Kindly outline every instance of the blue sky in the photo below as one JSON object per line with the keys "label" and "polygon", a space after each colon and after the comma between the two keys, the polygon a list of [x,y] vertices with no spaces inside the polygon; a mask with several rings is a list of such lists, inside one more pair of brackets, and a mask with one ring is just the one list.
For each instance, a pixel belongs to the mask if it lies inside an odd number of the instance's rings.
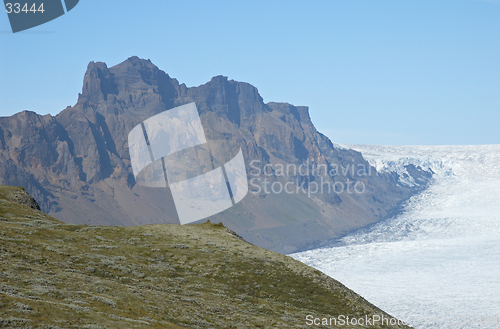
{"label": "blue sky", "polygon": [[134,55],[150,60],[161,69],[189,86],[195,86],[208,82],[214,75],[224,75],[235,80],[249,82],[258,88],[265,102],[276,101],[309,106],[313,122],[319,130],[338,143],[390,144],[500,144],[500,0],[340,0],[318,1],[112,1],[80,0],[79,4],[64,16],[24,32],[11,34],[7,14],[0,14],[0,116],[7,116],[26,109],[43,114],[56,114],[69,105],[75,105],[88,61],[104,61],[111,67]]}

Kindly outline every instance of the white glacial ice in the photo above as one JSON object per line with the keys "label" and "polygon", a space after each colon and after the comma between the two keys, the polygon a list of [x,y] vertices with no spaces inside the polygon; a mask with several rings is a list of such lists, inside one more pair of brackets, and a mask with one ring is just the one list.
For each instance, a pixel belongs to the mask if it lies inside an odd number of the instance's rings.
{"label": "white glacial ice", "polygon": [[[344,145],[359,151],[378,171],[395,171],[402,174],[406,171],[404,165],[413,164],[434,172],[433,181],[427,189],[411,198],[405,205],[400,215],[349,235],[329,246],[290,255],[293,257],[318,269],[338,280],[396,318],[404,319],[415,328],[500,328],[500,145],[462,146],[394,146]],[[405,180],[404,184],[412,184],[412,180]]]}

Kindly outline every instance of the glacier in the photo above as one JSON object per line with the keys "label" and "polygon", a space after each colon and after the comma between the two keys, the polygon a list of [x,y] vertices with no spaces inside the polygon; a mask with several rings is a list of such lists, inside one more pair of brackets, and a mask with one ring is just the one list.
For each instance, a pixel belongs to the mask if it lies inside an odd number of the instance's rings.
{"label": "glacier", "polygon": [[319,248],[289,255],[338,280],[396,318],[402,319],[415,328],[441,328],[445,329],[472,328],[500,328],[500,145],[446,146],[394,146],[352,145],[338,145],[356,150],[362,153],[366,160],[378,170],[398,173],[402,184],[414,184],[409,176],[405,176],[407,164],[412,164],[433,172],[433,180],[428,188],[408,200],[398,215],[334,241],[330,241]]}

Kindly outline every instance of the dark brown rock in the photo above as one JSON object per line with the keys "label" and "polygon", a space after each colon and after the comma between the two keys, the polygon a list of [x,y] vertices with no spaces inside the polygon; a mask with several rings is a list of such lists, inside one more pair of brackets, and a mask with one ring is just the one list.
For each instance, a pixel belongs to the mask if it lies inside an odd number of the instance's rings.
{"label": "dark brown rock", "polygon": [[[430,176],[417,168],[412,168],[411,172],[420,182],[419,186],[405,186],[393,175],[376,173],[358,152],[335,147],[330,140],[316,130],[309,117],[308,108],[284,103],[264,103],[256,88],[249,84],[218,76],[202,86],[188,88],[159,69],[148,60],[132,57],[109,69],[105,63],[90,63],[84,77],[84,84],[77,103],[55,116],[43,116],[25,111],[10,117],[0,118],[0,184],[24,186],[39,202],[42,210],[65,222],[112,225],[131,225],[177,222],[176,210],[168,189],[145,188],[135,184],[130,165],[127,140],[128,132],[140,122],[156,114],[182,104],[195,101],[209,139],[231,139],[242,147],[249,171],[251,160],[258,160],[259,166],[283,164],[303,165],[310,163],[326,166],[330,169],[337,167],[362,166],[372,171],[370,176],[355,176],[351,172],[325,177],[331,183],[362,182],[366,188],[364,193],[356,195],[344,193],[318,193],[310,198],[305,194],[248,194],[241,203],[209,219],[213,222],[223,221],[224,225],[254,244],[282,252],[293,252],[326,240],[336,238],[353,230],[383,219],[397,211],[401,203],[426,186]],[[313,182],[320,182],[320,175],[312,173],[298,177],[270,176],[269,180],[285,182],[297,180],[298,184],[306,187]]]}

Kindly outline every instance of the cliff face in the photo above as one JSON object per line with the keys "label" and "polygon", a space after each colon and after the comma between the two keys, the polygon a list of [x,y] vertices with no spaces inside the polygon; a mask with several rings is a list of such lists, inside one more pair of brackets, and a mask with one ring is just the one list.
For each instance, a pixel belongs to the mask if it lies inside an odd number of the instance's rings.
{"label": "cliff face", "polygon": [[[168,189],[146,188],[136,184],[131,170],[127,139],[129,131],[142,121],[158,113],[186,103],[195,102],[208,137],[216,139],[229,139],[241,146],[247,164],[248,178],[253,180],[250,189],[257,193],[249,193],[242,202],[224,212],[209,218],[213,222],[222,221],[225,225],[254,244],[282,252],[293,252],[322,241],[340,236],[352,230],[380,220],[395,212],[402,202],[425,186],[431,175],[419,169],[412,171],[416,185],[410,186],[400,183],[398,176],[378,173],[357,152],[337,147],[316,130],[309,117],[308,108],[282,103],[264,103],[256,88],[249,84],[235,81],[219,75],[202,86],[188,88],[159,69],[148,60],[132,57],[109,69],[105,63],[90,63],[84,78],[83,88],[77,103],[53,117],[25,111],[10,117],[0,118],[0,183],[23,186],[38,201],[42,210],[65,222],[110,225],[138,225],[156,223],[177,223],[177,213]],[[303,189],[289,193],[264,190],[265,180],[278,183],[277,188],[289,182]],[[325,188],[337,186],[336,192],[313,191],[320,186]],[[302,166],[302,172],[289,172]],[[354,186],[361,192],[352,194]],[[280,168],[288,168],[287,172],[280,172]]]}

